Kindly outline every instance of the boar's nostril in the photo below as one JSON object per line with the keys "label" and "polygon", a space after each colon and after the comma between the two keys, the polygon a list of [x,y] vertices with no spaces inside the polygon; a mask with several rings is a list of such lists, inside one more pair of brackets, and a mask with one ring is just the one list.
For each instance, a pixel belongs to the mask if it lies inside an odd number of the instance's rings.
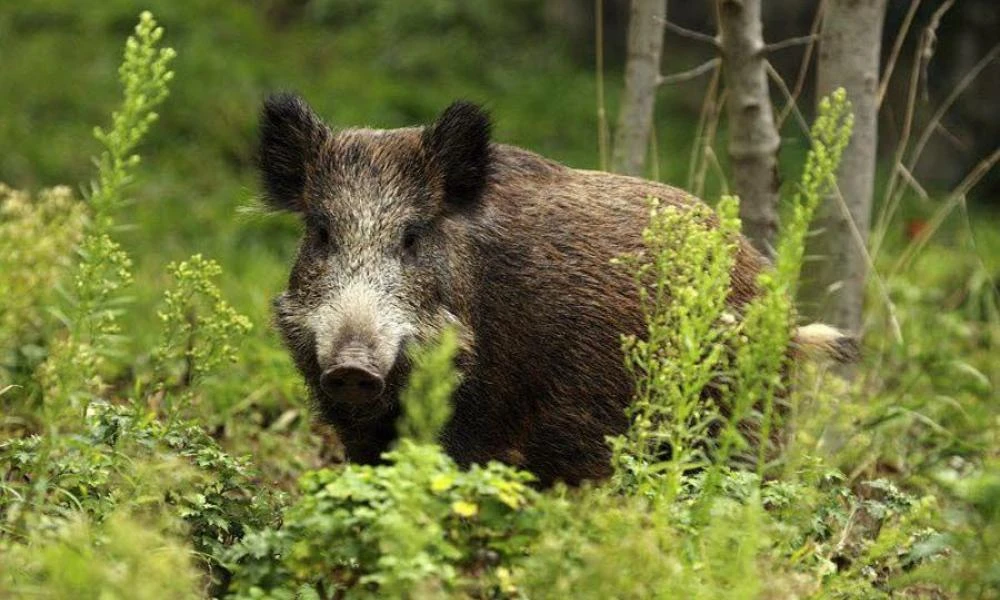
{"label": "boar's nostril", "polygon": [[368,367],[355,363],[342,363],[324,371],[319,382],[326,393],[348,403],[359,403],[374,399],[382,393],[384,386],[384,379]]}

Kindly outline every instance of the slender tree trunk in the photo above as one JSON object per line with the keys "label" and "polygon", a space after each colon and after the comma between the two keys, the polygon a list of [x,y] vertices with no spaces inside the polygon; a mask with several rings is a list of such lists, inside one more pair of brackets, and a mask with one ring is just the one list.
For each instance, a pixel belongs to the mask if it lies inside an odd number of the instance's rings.
{"label": "slender tree trunk", "polygon": [[628,52],[625,77],[625,86],[612,153],[612,171],[637,176],[642,175],[649,146],[656,90],[659,84],[664,22],[666,11],[666,0],[632,0],[628,34]]}
{"label": "slender tree trunk", "polygon": [[820,38],[817,71],[817,97],[821,98],[842,86],[852,104],[855,118],[852,138],[843,156],[838,177],[838,187],[843,203],[835,196],[823,204],[815,226],[819,230],[812,240],[810,254],[817,257],[817,266],[812,271],[816,280],[809,283],[819,304],[817,312],[827,322],[853,332],[859,332],[862,324],[862,309],[868,272],[866,250],[870,226],[877,148],[877,90],[879,82],[880,47],[887,0],[828,0]]}
{"label": "slender tree trunk", "polygon": [[777,154],[780,144],[780,138],[776,130],[768,86],[761,18],[761,0],[716,0],[723,61],[723,70],[727,93],[727,112],[729,132],[728,150],[732,165],[733,186],[740,199],[740,213],[744,234],[756,248],[767,256],[772,257],[777,224],[778,183]]}

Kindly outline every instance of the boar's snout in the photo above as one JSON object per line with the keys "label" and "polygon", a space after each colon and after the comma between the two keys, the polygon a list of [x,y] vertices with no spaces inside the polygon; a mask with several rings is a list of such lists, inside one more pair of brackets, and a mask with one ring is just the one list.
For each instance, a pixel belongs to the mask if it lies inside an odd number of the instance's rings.
{"label": "boar's snout", "polygon": [[323,371],[320,380],[320,384],[323,390],[332,400],[358,410],[374,410],[385,387],[385,379],[374,364],[374,360],[369,351],[362,346],[349,346],[339,352],[328,368]]}
{"label": "boar's snout", "polygon": [[321,377],[321,384],[327,393],[339,396],[349,402],[354,399],[363,400],[376,398],[384,390],[384,379],[367,366],[351,363],[343,363],[326,370]]}

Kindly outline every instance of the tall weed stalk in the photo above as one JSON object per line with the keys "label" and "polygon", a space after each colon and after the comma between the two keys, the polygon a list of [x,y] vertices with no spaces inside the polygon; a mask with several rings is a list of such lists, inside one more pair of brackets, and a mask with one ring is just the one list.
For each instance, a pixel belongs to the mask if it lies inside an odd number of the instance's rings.
{"label": "tall weed stalk", "polygon": [[158,48],[163,32],[149,12],[143,12],[132,36],[127,40],[119,76],[124,91],[121,107],[113,112],[111,129],[95,128],[95,136],[105,149],[96,161],[98,173],[89,194],[90,222],[78,250],[78,261],[68,286],[59,316],[66,329],[65,335],[51,346],[48,358],[39,370],[48,422],[54,425],[68,416],[67,411],[80,415],[105,386],[104,378],[107,361],[121,346],[122,338],[118,318],[126,301],[122,291],[132,282],[131,260],[112,237],[115,225],[115,214],[126,202],[125,191],[139,162],[135,149],[158,116],[154,109],[166,98],[173,73],[168,67],[175,54],[171,48]]}
{"label": "tall weed stalk", "polygon": [[735,457],[753,466],[760,481],[765,474],[773,436],[780,427],[783,411],[778,408],[793,394],[786,386],[794,320],[792,305],[803,260],[805,235],[819,202],[835,183],[836,169],[851,132],[852,116],[843,90],[838,90],[820,104],[820,114],[812,129],[812,143],[790,221],[786,223],[778,243],[776,265],[758,276],[759,295],[737,315],[727,304],[739,230],[737,200],[728,197],[719,202],[717,222],[706,208],[661,207],[655,199],[651,201],[650,224],[644,232],[645,250],[617,261],[634,271],[647,328],[645,339],[625,337],[626,365],[636,378],[635,400],[627,410],[632,424],[627,434],[612,439],[615,487],[630,493],[659,496],[669,503],[683,492],[687,473],[706,471],[704,492],[709,499],[717,490],[722,474]]}

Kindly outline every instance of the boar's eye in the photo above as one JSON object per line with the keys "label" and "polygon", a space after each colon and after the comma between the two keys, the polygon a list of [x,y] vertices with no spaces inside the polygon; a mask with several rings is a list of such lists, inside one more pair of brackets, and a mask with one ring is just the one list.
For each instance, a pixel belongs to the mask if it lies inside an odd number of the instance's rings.
{"label": "boar's eye", "polygon": [[404,257],[411,260],[415,258],[417,253],[417,249],[420,233],[420,228],[417,226],[410,226],[404,231],[402,241],[402,248]]}
{"label": "boar's eye", "polygon": [[329,250],[333,250],[333,244],[330,232],[329,226],[325,223],[320,222],[315,224],[312,229],[314,233],[315,239],[317,244]]}

